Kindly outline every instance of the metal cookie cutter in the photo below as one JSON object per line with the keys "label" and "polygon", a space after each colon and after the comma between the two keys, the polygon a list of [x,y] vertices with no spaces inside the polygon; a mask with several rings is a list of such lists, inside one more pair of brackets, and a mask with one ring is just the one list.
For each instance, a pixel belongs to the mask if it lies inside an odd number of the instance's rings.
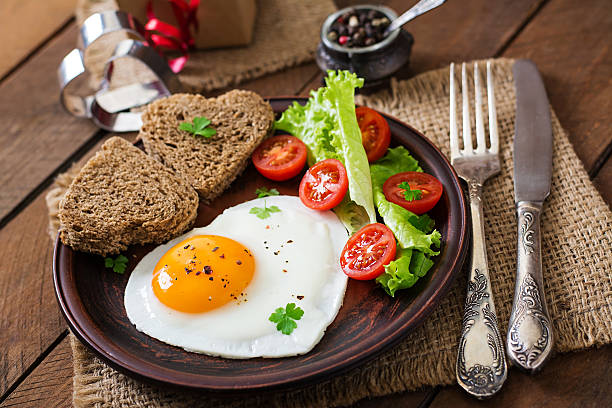
{"label": "metal cookie cutter", "polygon": [[[129,14],[119,11],[107,11],[91,15],[83,24],[80,31],[79,46],[64,57],[58,69],[58,78],[60,86],[60,100],[65,109],[74,116],[91,118],[98,127],[110,131],[118,132],[137,131],[142,125],[141,112],[130,112],[128,109],[144,105],[156,99],[182,91],[182,85],[163,57],[144,43],[144,29],[140,23]],[[84,63],[84,51],[97,40],[108,33],[124,30],[136,39],[124,40],[118,43],[112,55],[105,65],[103,79],[98,90],[90,95],[91,89],[87,84],[87,73]],[[148,83],[136,83],[110,90],[110,86],[115,60],[126,57],[134,58],[145,64],[158,79]],[[79,95],[70,89],[88,89],[86,96]]]}

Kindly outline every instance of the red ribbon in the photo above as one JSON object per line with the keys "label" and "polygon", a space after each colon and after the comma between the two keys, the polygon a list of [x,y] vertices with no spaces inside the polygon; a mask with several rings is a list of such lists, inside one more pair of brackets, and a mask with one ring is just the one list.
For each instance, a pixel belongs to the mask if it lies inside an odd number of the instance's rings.
{"label": "red ribbon", "polygon": [[152,0],[149,0],[147,4],[147,16],[148,20],[145,25],[147,44],[161,51],[163,49],[180,51],[183,56],[172,59],[169,59],[168,63],[173,72],[177,73],[182,70],[189,57],[189,49],[194,47],[194,39],[191,33],[191,27],[193,26],[196,32],[198,28],[197,16],[196,14],[201,0],[168,0],[171,4],[176,19],[178,24],[178,28],[168,23],[159,20],[154,14]]}

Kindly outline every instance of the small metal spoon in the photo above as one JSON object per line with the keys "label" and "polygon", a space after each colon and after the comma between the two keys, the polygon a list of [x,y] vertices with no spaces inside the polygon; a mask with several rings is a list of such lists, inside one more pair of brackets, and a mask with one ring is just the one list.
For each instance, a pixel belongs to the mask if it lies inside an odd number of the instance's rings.
{"label": "small metal spoon", "polygon": [[425,13],[443,4],[447,0],[421,0],[419,2],[396,19],[387,27],[384,33],[384,37],[388,35],[395,30],[398,29],[408,22],[424,13]]}

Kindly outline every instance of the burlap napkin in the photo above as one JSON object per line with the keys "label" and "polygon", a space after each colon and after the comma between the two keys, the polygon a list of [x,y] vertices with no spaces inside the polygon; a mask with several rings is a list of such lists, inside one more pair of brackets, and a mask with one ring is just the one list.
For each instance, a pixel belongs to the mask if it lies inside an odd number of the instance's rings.
{"label": "burlap napkin", "polygon": [[[314,386],[295,391],[254,398],[216,399],[207,394],[189,393],[174,393],[130,379],[105,365],[72,337],[74,356],[74,402],[77,407],[192,407],[201,406],[244,407],[271,406],[282,407],[335,406],[346,405],[366,397],[377,396],[439,384],[450,384],[455,381],[454,368],[467,279],[464,271],[438,307],[420,328],[411,333],[397,346],[363,366]],[[555,330],[555,351],[564,352],[602,345],[612,341],[612,259],[612,214],[590,181],[553,112],[552,121],[554,138],[552,191],[544,207],[542,221],[544,273],[547,299]],[[506,332],[514,286],[516,225],[513,196],[511,144],[514,130],[515,94],[510,60],[493,60],[500,136],[501,173],[485,185],[484,206],[489,264],[497,310],[502,332]],[[360,102],[393,115],[420,130],[447,154],[449,150],[448,83],[449,69],[439,69],[402,82],[392,81],[391,90],[367,97],[360,97]],[[61,195],[62,187],[58,187],[51,197],[52,205]]]}
{"label": "burlap napkin", "polygon": [[[210,91],[258,77],[313,60],[316,47],[319,41],[319,34],[322,22],[335,8],[333,0],[257,0],[257,14],[252,42],[249,46],[190,52],[189,59],[179,77],[186,90],[194,92]],[[105,63],[112,53],[117,42],[128,37],[124,32],[108,34],[90,46],[85,55],[85,63],[92,75],[91,86],[95,88],[100,84]],[[137,61],[122,59],[116,63],[113,75],[113,86],[120,86],[134,82],[135,77],[141,82],[155,79],[142,64]],[[76,12],[77,21],[80,25],[90,14],[118,8],[114,0],[78,0]]]}

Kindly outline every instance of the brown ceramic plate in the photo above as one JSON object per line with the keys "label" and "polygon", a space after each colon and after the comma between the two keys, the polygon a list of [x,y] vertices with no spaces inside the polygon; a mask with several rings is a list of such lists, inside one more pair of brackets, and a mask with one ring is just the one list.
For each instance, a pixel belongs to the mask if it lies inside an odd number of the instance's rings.
{"label": "brown ceramic plate", "polygon": [[[466,238],[467,234],[466,208],[457,176],[446,159],[432,143],[417,131],[391,117],[387,117],[395,145],[404,145],[419,161],[424,170],[438,178],[444,186],[443,198],[430,213],[443,237],[443,246],[432,270],[412,288],[398,293],[394,299],[388,296],[372,282],[350,280],[342,308],[320,343],[308,354],[291,358],[235,360],[213,357],[187,352],[180,348],[168,345],[137,331],[127,318],[123,304],[123,295],[131,270],[153,246],[133,247],[128,252],[129,261],[128,272],[122,275],[105,270],[103,257],[77,252],[57,241],[54,257],[54,282],[59,305],[73,333],[86,345],[111,366],[131,376],[164,384],[214,391],[258,391],[292,387],[317,382],[363,363],[399,341],[422,322],[438,304],[462,266],[467,250]],[[196,226],[205,226],[227,207],[255,198],[254,191],[259,186],[275,187],[283,194],[296,195],[299,179],[278,183],[265,179],[250,165],[223,195],[210,205],[200,205]],[[270,102],[277,113],[282,111],[295,99],[274,97]],[[296,99],[303,104],[305,99]]]}

